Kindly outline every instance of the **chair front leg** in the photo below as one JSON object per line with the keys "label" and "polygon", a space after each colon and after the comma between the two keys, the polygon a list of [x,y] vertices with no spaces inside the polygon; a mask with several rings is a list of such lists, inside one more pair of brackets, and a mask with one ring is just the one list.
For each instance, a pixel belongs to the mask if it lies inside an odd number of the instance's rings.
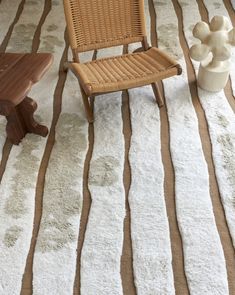
{"label": "chair front leg", "polygon": [[93,111],[90,105],[89,98],[86,94],[81,85],[80,86],[81,92],[83,100],[83,102],[87,118],[89,123],[93,123],[94,119],[93,115]]}
{"label": "chair front leg", "polygon": [[156,100],[159,107],[162,107],[164,104],[163,98],[158,84],[156,81],[155,83],[153,83],[151,84]]}

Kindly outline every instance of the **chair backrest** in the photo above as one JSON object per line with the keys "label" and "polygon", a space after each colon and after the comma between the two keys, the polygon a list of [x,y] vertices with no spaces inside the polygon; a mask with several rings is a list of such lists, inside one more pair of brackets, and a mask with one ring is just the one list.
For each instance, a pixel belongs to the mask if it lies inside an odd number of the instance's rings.
{"label": "chair backrest", "polygon": [[70,46],[78,52],[82,52],[102,48],[127,44],[142,41],[144,36],[146,36],[144,12],[144,0],[64,0],[64,7],[70,42]]}

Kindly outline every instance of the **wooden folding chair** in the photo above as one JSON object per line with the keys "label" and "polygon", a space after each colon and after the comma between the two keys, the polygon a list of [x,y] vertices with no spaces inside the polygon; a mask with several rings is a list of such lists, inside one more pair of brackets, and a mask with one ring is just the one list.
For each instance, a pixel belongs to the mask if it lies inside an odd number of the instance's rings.
{"label": "wooden folding chair", "polygon": [[[150,47],[147,41],[145,25],[144,8],[144,0],[64,0],[64,7],[70,43],[73,54],[73,61],[66,63],[65,67],[71,69],[78,79],[80,86],[87,117],[89,122],[93,122],[93,114],[90,105],[89,97],[101,94],[123,90],[151,84],[159,107],[163,105],[163,100],[157,83],[156,82],[174,75],[181,74],[181,69],[180,65],[166,54],[155,47]],[[79,53],[92,50],[128,44],[136,42],[141,42],[143,51],[111,57],[99,59],[84,63],[79,63]]]}

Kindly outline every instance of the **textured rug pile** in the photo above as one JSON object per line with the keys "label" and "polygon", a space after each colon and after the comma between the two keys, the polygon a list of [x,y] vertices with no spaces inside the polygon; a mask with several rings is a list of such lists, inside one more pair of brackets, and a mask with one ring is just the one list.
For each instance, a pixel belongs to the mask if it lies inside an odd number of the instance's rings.
{"label": "textured rug pile", "polygon": [[[77,81],[71,73],[66,74],[60,69],[69,55],[62,0],[0,0],[0,52],[53,52],[55,62],[43,79],[34,86],[30,94],[38,103],[37,118],[51,129],[48,138],[28,134],[19,146],[11,146],[5,137],[5,118],[0,118],[1,179],[0,190],[0,295],[24,294],[49,295],[67,295],[71,294],[94,295],[138,294],[143,295],[220,295],[235,294],[235,99],[235,56],[230,80],[225,91],[210,93],[197,88],[195,80],[199,65],[188,57],[188,48],[195,43],[191,30],[198,21],[211,19],[215,15],[227,15],[235,26],[234,1],[224,0],[173,0],[145,0],[146,17],[149,39],[177,60],[183,68],[183,74],[163,81],[165,106],[159,111],[150,86],[96,97],[94,101],[95,123],[89,126],[86,120]],[[97,57],[122,54],[123,47],[97,51]],[[82,55],[82,61],[93,58],[93,51]],[[128,48],[134,50],[137,44]]]}

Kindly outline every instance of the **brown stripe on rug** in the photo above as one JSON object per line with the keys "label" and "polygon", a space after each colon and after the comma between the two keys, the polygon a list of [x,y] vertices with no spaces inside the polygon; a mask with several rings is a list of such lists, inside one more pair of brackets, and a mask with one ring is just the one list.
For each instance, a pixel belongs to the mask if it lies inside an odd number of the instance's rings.
{"label": "brown stripe on rug", "polygon": [[[224,211],[221,201],[215,171],[212,155],[212,146],[206,118],[204,110],[200,102],[198,95],[197,86],[195,82],[196,78],[196,75],[189,56],[185,53],[185,58],[187,61],[187,66],[189,81],[190,88],[193,102],[197,115],[199,123],[199,130],[204,154],[207,164],[210,178],[210,190],[215,217],[216,223],[221,239],[227,264],[227,268],[228,272],[232,272],[228,269],[235,270],[234,265],[233,251],[229,253],[227,249],[232,247],[231,238],[228,230],[227,223],[225,218]],[[175,9],[177,14],[180,21],[181,37],[181,45],[184,50],[184,52],[188,53],[189,49],[185,37],[183,29],[183,19],[182,8],[185,3],[181,4],[181,1],[175,1]],[[199,8],[200,13],[204,16],[203,20],[208,22],[207,13],[202,2],[198,2],[200,10]],[[182,6],[181,8],[180,3]]]}
{"label": "brown stripe on rug", "polygon": [[[1,263],[1,284],[4,294],[14,294],[13,292],[19,294],[26,260],[27,252],[29,248],[33,225],[34,203],[31,194],[34,196],[34,189],[30,177],[34,178],[37,174],[37,169],[38,157],[32,153],[37,151],[37,138],[29,135],[23,141],[21,146],[14,146],[11,151],[2,180],[1,187],[1,218],[4,218],[1,222],[1,252],[0,257]],[[19,14],[7,46],[7,51],[21,51],[22,44],[22,51],[27,52],[31,51],[34,34],[37,27],[43,11],[43,1],[35,2],[26,0],[21,9],[18,10]],[[31,18],[32,12],[34,12],[34,19]],[[27,173],[29,168],[31,173]],[[31,143],[29,138],[33,139]],[[5,270],[2,272],[2,267]]]}
{"label": "brown stripe on rug", "polygon": [[[50,156],[55,140],[55,126],[57,122],[61,109],[62,92],[63,90],[66,77],[66,74],[63,70],[63,65],[67,58],[68,50],[68,44],[67,44],[62,55],[60,62],[58,80],[54,93],[54,103],[53,117],[51,126],[43,157],[39,169],[37,183],[36,187],[35,202],[35,206],[34,225],[31,242],[30,249],[28,255],[23,278],[22,284],[21,295],[28,291],[31,295],[33,288],[32,286],[33,274],[33,259],[35,248],[37,238],[39,229],[42,212],[43,204],[43,196],[45,180],[45,176]],[[34,40],[32,48],[33,51],[37,51],[40,45],[41,30],[44,31],[44,24],[51,10],[51,0],[45,0],[44,10],[38,26],[34,36]]]}
{"label": "brown stripe on rug", "polygon": [[131,182],[131,169],[129,159],[129,155],[130,145],[132,133],[131,127],[130,114],[129,95],[127,91],[123,91],[122,98],[122,110],[123,128],[123,132],[125,144],[125,159],[124,166],[123,181],[125,190],[126,200],[126,215],[124,221],[124,234],[123,249],[121,261],[121,271],[123,290],[124,294],[132,295],[136,294],[136,288],[134,283],[133,264],[133,255],[131,235],[131,213],[128,198]]}
{"label": "brown stripe on rug", "polygon": [[[18,21],[23,10],[25,0],[15,0],[12,6],[13,0],[12,2],[6,1],[3,3],[1,3],[0,10],[1,27],[0,34],[0,52],[5,52],[5,51],[10,39],[15,25]],[[1,181],[12,146],[10,142],[5,139],[6,135],[5,126],[6,128],[6,122],[5,117],[1,116],[0,119],[0,149],[1,153],[0,174],[0,181]]]}
{"label": "brown stripe on rug", "polygon": [[[176,294],[189,294],[188,284],[186,279],[184,265],[184,260],[181,234],[179,230],[177,218],[176,214],[175,193],[175,174],[173,165],[172,160],[170,148],[170,132],[166,104],[160,109],[161,129],[161,148],[165,177],[164,183],[165,197],[166,206],[169,223],[170,231],[172,254],[172,262],[175,288]],[[158,20],[156,12],[155,12],[153,0],[149,0],[149,9],[151,20],[151,38],[153,46],[158,46],[158,41],[156,27],[156,23]],[[162,87],[162,91],[164,95],[164,90]]]}
{"label": "brown stripe on rug", "polygon": [[[110,95],[103,95],[96,97],[94,105],[94,113],[95,117],[94,126],[94,145],[93,152],[90,164],[89,181],[89,189],[91,193],[92,202],[82,251],[81,262],[81,293],[91,294],[96,293],[100,294],[104,293],[122,294],[122,287],[120,273],[120,263],[123,240],[123,223],[125,212],[125,196],[123,182],[124,148],[124,143],[122,131],[121,102],[121,91]],[[116,48],[98,51],[98,57],[107,56],[115,54],[118,55],[122,52],[122,48]]]}
{"label": "brown stripe on rug", "polygon": [[[5,12],[5,16],[6,20],[4,20],[4,16],[2,16],[1,34],[1,39],[0,52],[5,52],[7,46],[11,37],[15,25],[18,21],[23,11],[25,2],[26,0],[14,0],[10,2],[9,1],[5,1],[5,7],[3,7],[3,2],[1,5],[1,11]],[[11,24],[7,22],[12,21],[12,17],[14,17],[13,21]],[[5,24],[6,28],[3,28]],[[4,38],[3,40],[2,38],[3,36]],[[7,29],[7,31],[4,30]]]}
{"label": "brown stripe on rug", "polygon": [[[178,33],[178,25],[171,1],[155,1],[155,8],[159,19],[157,23],[159,41],[159,45],[170,54],[176,58],[182,66],[183,72],[180,77],[174,77],[169,80],[164,80],[164,86],[169,120],[170,124],[171,150],[176,179],[175,183],[176,187],[176,198],[177,218],[182,236],[185,262],[185,268],[187,279],[189,284],[190,292],[197,294],[207,293],[208,289],[215,290],[219,289],[221,293],[227,294],[227,280],[224,259],[220,242],[216,227],[210,200],[208,172],[201,145],[196,114],[194,110],[188,85],[188,80],[185,63],[180,45],[177,37]],[[213,275],[217,277],[216,283],[210,281]],[[212,269],[215,270],[215,265],[218,267],[217,272],[212,274]],[[213,253],[210,251],[213,244]]]}
{"label": "brown stripe on rug", "polygon": [[[83,246],[89,215],[91,204],[91,197],[90,192],[88,186],[88,182],[89,168],[93,150],[94,140],[94,128],[93,124],[89,124],[88,131],[88,149],[86,157],[84,164],[83,181],[83,199],[81,216],[80,223],[80,230],[78,239],[77,252],[77,258],[76,262],[77,264],[76,269],[76,273],[74,281],[74,287],[73,294],[75,295],[79,295],[81,294],[80,290],[81,286],[80,271],[81,273],[81,254]],[[92,107],[93,109],[93,98],[91,102]]]}
{"label": "brown stripe on rug", "polygon": [[[216,176],[215,171],[214,161],[212,157],[213,142],[211,142],[210,135],[207,121],[207,128],[201,131],[201,135],[204,152],[207,163],[210,176],[210,182],[211,196],[216,223],[220,236],[223,247],[228,275],[229,288],[232,295],[234,291],[234,284],[232,279],[235,275],[234,271],[235,269],[234,262],[235,264],[234,256],[234,252],[232,242],[224,212],[224,209],[221,201],[221,197]],[[187,16],[187,9],[190,9],[191,16],[195,19],[195,24],[199,19],[201,14],[201,16],[204,21],[208,22],[208,14],[206,9],[203,3],[198,1],[199,6],[198,8],[196,3],[190,2],[190,8],[183,2],[179,1],[179,4],[181,4],[181,9],[183,9],[184,17],[184,30],[186,38],[183,41],[186,48],[188,47],[186,41],[190,42],[191,30],[191,23],[192,22],[188,23],[189,19],[184,16]],[[187,65],[193,65],[189,59]],[[206,99],[202,97],[201,100],[202,102]],[[196,16],[194,12],[197,12],[198,18]],[[205,131],[207,131],[207,138],[205,132]],[[178,13],[182,13],[180,10]],[[199,15],[198,11],[201,11]],[[191,71],[194,71],[193,67]],[[203,109],[204,117],[205,113]],[[178,11],[180,8],[178,6]],[[196,84],[194,83],[194,84],[196,88]],[[206,121],[208,119],[205,117]],[[231,90],[230,93],[231,96]]]}
{"label": "brown stripe on rug", "polygon": [[[35,249],[33,261],[33,292],[46,294],[52,290],[56,293],[59,287],[54,283],[61,274],[60,269],[63,273],[64,268],[60,268],[55,273],[55,277],[50,276],[53,263],[59,263],[60,260],[53,260],[55,252],[59,254],[60,245],[64,245],[62,240],[66,232],[66,216],[75,212],[79,206],[79,200],[74,203],[74,208],[68,198],[72,190],[64,184],[62,178],[67,176],[67,166],[70,162],[65,158],[59,161],[55,161],[56,155],[60,157],[63,150],[63,143],[62,145],[63,133],[67,132],[61,128],[64,116],[60,115],[62,94],[66,89],[65,85],[66,75],[62,70],[64,61],[67,59],[68,42],[62,52],[62,47],[64,43],[62,38],[65,25],[62,2],[53,2],[51,11],[44,25],[44,35],[41,36],[41,43],[40,50],[45,51],[53,51],[56,62],[55,67],[60,63],[60,68],[55,68],[53,80],[55,82],[54,99],[54,113],[51,131],[49,135],[48,141],[42,162],[45,166],[42,176],[43,178],[44,190],[39,192],[38,196],[39,200],[43,200],[40,208],[42,208],[42,215],[37,216],[40,222],[40,229],[35,233],[36,245],[34,240],[33,245]],[[73,272],[68,273],[68,282],[62,284],[61,289],[66,288],[69,284],[69,289],[72,290],[73,284]],[[56,171],[64,171],[59,167],[64,163],[65,174],[61,174]],[[69,128],[69,122],[64,121],[64,129]],[[68,196],[62,193],[68,188]],[[74,256],[74,265],[77,259]],[[65,262],[65,267],[70,265]],[[45,268],[45,273],[40,269]],[[55,125],[58,130],[58,132],[55,131]],[[65,144],[70,143],[66,139]],[[50,205],[51,201],[55,205]],[[59,214],[58,210],[61,210],[61,214]],[[57,236],[56,230],[59,231]],[[55,177],[51,177],[54,173]],[[45,184],[44,181],[44,174],[45,176]],[[46,259],[47,255],[50,258]],[[53,210],[52,214],[50,210]]]}

